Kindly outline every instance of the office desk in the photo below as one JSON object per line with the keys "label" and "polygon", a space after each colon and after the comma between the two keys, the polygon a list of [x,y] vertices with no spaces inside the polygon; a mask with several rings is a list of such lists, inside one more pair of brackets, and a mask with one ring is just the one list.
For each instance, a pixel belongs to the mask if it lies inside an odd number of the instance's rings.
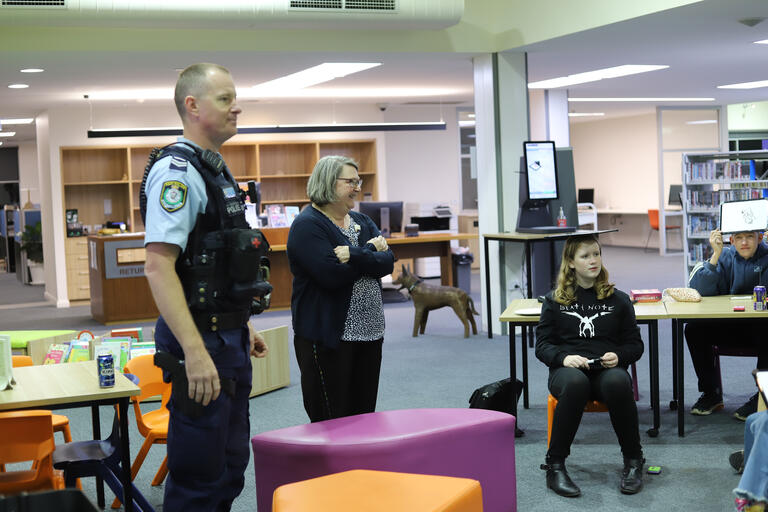
{"label": "office desk", "polygon": [[[650,402],[653,412],[653,427],[647,431],[649,436],[656,437],[660,428],[658,334],[658,320],[667,318],[667,310],[661,302],[654,303],[638,303],[634,305],[637,323],[647,325],[649,333],[648,346],[650,377]],[[500,322],[509,322],[509,352],[510,378],[513,383],[517,377],[516,368],[515,330],[518,325],[522,327],[521,346],[522,350],[524,409],[529,407],[528,367],[527,362],[527,332],[529,327],[538,324],[539,315],[517,315],[515,311],[526,308],[540,308],[540,304],[537,299],[518,299],[511,302],[499,318]],[[517,405],[515,400],[513,411],[517,417]]]}
{"label": "office desk", "polygon": [[492,322],[490,265],[489,246],[490,241],[523,243],[525,253],[527,286],[526,293],[527,298],[532,298],[532,277],[531,244],[538,242],[550,242],[550,262],[551,274],[554,274],[554,241],[567,239],[572,236],[604,233],[618,231],[618,229],[610,229],[608,230],[578,230],[574,232],[566,233],[520,233],[516,232],[489,234],[483,234],[486,294],[486,311],[488,334],[488,338],[492,338]]}
{"label": "office desk", "polygon": [[[98,384],[96,361],[81,362],[52,365],[42,365],[14,368],[12,372],[17,383],[13,389],[0,391],[0,411],[24,409],[56,409],[91,406],[94,439],[101,439],[98,409],[99,405],[108,405],[117,404],[119,409],[119,429],[122,454],[121,463],[123,474],[122,479],[124,494],[122,502],[126,511],[133,511],[128,420],[128,410],[129,398],[140,394],[140,389],[120,373],[115,372],[115,387],[100,388]],[[99,506],[104,506],[103,486],[99,486],[98,492]]]}
{"label": "office desk", "polygon": [[[673,399],[670,403],[670,408],[678,410],[678,435],[684,437],[684,419],[685,411],[684,388],[684,334],[683,330],[685,322],[697,319],[738,319],[755,318],[768,319],[768,311],[753,311],[751,296],[747,299],[734,300],[729,296],[716,296],[712,297],[703,297],[701,302],[684,302],[668,301],[664,303],[668,315],[672,322],[673,354]],[[733,306],[745,306],[745,312],[733,312]],[[737,297],[748,297],[743,294]]]}
{"label": "office desk", "polygon": [[[467,240],[477,238],[477,234],[463,233],[445,233],[433,234],[423,233],[415,237],[406,237],[402,236],[387,238],[387,242],[397,259],[403,259],[440,256],[441,284],[445,286],[453,286],[453,279],[450,241],[455,240]],[[271,298],[271,309],[285,309],[290,307],[293,277],[290,271],[286,250],[286,242],[272,244],[268,256],[271,263],[271,275],[270,282],[274,288]],[[274,236],[271,231],[266,234],[271,243]]]}

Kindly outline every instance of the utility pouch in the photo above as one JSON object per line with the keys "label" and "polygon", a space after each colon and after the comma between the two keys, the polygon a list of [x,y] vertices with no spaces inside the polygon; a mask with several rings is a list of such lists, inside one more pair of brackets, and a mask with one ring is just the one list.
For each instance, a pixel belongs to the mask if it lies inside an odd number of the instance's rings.
{"label": "utility pouch", "polygon": [[245,282],[258,280],[261,276],[260,267],[260,260],[267,252],[269,248],[269,244],[260,230],[250,229],[233,229],[229,231],[228,242],[230,254],[229,274],[232,280],[236,282]]}

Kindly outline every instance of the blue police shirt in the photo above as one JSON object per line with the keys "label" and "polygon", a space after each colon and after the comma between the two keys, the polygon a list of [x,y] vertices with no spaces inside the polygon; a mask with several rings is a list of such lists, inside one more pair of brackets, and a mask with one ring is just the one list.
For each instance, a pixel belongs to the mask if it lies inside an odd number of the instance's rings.
{"label": "blue police shirt", "polygon": [[[147,198],[145,245],[154,242],[170,243],[179,246],[182,252],[186,247],[189,235],[193,230],[199,214],[204,214],[208,199],[204,179],[189,161],[170,155],[156,161],[148,177],[145,191]],[[236,368],[250,363],[247,329],[238,328],[214,332],[201,333],[205,344],[218,369],[227,368]],[[183,351],[162,317],[157,322],[155,338],[158,348],[172,353],[183,359]],[[178,141],[199,147],[188,139],[179,136]]]}
{"label": "blue police shirt", "polygon": [[[147,201],[145,243],[160,242],[178,245],[183,252],[186,247],[189,234],[194,228],[199,213],[204,214],[208,199],[204,181],[195,167],[189,161],[170,155],[160,159],[155,163],[147,181],[146,188]],[[177,141],[200,147],[184,137],[179,137]]]}

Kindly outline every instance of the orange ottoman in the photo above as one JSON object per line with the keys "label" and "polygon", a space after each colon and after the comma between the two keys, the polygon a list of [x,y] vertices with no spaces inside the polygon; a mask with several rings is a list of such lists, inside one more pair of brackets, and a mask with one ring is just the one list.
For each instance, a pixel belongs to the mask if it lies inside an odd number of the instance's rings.
{"label": "orange ottoman", "polygon": [[275,491],[272,504],[273,512],[357,512],[364,510],[368,512],[482,512],[482,496],[480,484],[476,479],[367,470],[352,470],[279,486]]}

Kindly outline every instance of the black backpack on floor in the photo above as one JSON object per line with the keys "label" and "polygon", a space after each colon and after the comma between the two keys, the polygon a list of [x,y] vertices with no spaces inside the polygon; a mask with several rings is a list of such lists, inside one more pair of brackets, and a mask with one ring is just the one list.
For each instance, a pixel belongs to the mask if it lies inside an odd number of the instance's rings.
{"label": "black backpack on floor", "polygon": [[[469,399],[469,408],[478,408],[498,411],[512,414],[512,400],[518,401],[523,390],[523,382],[519,380],[512,384],[510,378],[506,378],[477,388],[472,394]],[[522,436],[524,432],[516,426],[516,437]]]}

